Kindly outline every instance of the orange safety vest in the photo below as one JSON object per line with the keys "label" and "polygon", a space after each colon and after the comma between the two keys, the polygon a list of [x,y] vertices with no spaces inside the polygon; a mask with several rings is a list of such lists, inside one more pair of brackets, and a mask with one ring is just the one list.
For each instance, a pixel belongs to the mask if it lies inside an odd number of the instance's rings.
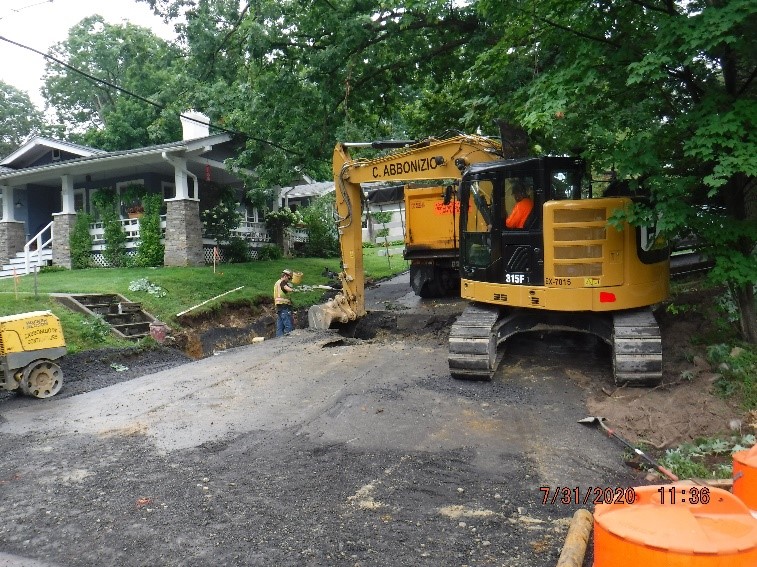
{"label": "orange safety vest", "polygon": [[506,227],[512,229],[518,229],[523,228],[526,221],[533,208],[534,204],[530,198],[526,197],[516,203],[506,221]]}
{"label": "orange safety vest", "polygon": [[274,285],[273,292],[274,302],[276,306],[281,305],[291,305],[291,300],[285,296],[285,292],[282,288],[283,278],[280,278]]}

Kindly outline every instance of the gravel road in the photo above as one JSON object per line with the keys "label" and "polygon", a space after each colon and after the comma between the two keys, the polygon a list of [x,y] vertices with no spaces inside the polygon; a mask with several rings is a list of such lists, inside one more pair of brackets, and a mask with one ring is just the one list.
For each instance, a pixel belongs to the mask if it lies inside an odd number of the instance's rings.
{"label": "gravel road", "polygon": [[157,352],[150,373],[136,377],[140,370],[116,371],[93,353],[83,367],[114,379],[110,386],[71,395],[73,381],[59,396],[46,401],[10,396],[0,398],[0,518],[0,567],[151,566],[502,566],[554,565],[570,518],[579,505],[550,500],[558,487],[573,487],[582,501],[592,488],[634,485],[639,475],[622,464],[621,450],[603,435],[575,422],[587,414],[583,393],[587,383],[611,382],[607,353],[587,337],[545,342],[534,336],[508,342],[507,362],[491,383],[452,381],[446,370],[446,334],[448,322],[463,306],[455,300],[419,301],[407,293],[407,282],[401,278],[369,291],[370,322],[352,340],[332,333],[297,330],[292,336],[229,350],[196,362]]}

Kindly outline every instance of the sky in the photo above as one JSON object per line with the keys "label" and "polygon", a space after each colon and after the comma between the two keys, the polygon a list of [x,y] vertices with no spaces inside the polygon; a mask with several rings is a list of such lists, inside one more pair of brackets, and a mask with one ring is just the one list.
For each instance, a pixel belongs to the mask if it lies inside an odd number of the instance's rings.
{"label": "sky", "polygon": [[[166,39],[175,38],[172,25],[165,25],[158,16],[153,15],[148,5],[134,0],[1,0],[0,5],[0,36],[33,48],[44,53],[54,44],[66,39],[70,28],[87,16],[98,14],[111,24],[119,24],[125,21],[152,29],[155,34]],[[46,60],[40,55],[0,40],[0,80],[26,92],[34,104],[43,110],[44,102],[39,91],[42,86],[42,78]]]}

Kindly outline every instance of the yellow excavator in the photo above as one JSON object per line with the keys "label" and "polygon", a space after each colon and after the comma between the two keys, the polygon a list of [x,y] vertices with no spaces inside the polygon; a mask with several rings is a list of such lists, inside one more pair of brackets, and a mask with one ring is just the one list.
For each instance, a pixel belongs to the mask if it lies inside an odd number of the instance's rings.
{"label": "yellow excavator", "polygon": [[[554,330],[577,331],[593,334],[612,346],[614,376],[617,383],[647,385],[659,383],[662,377],[661,336],[650,307],[666,299],[669,287],[669,247],[651,228],[610,224],[612,212],[629,207],[636,196],[593,197],[584,160],[567,157],[537,157],[503,158],[502,144],[480,136],[457,135],[446,139],[430,139],[415,143],[337,143],[333,158],[339,235],[342,258],[342,292],[323,305],[313,306],[309,312],[310,327],[324,329],[335,323],[347,323],[365,315],[361,218],[364,195],[362,184],[375,182],[460,181],[456,192],[444,196],[458,212],[460,295],[471,302],[451,328],[449,340],[449,368],[453,378],[490,380],[499,364],[498,346],[515,333]],[[369,145],[377,149],[396,148],[391,153],[372,159],[351,159],[349,149]],[[529,213],[514,226],[509,221],[519,200],[530,201]]]}

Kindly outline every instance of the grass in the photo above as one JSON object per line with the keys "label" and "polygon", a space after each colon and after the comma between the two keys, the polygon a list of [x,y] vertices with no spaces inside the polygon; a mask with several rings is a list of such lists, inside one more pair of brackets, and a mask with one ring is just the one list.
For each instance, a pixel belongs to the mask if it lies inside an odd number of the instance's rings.
{"label": "grass", "polygon": [[[218,295],[241,286],[243,288],[195,309],[191,313],[196,314],[217,309],[225,302],[244,302],[257,303],[271,300],[273,284],[285,267],[304,273],[302,285],[327,284],[327,278],[321,275],[325,267],[338,272],[339,259],[296,258],[283,260],[259,261],[242,264],[224,264],[217,267],[215,274],[212,266],[180,268],[134,268],[69,270],[44,272],[34,276],[25,276],[0,280],[0,316],[38,310],[50,310],[61,318],[68,347],[70,352],[108,346],[126,346],[134,343],[118,340],[104,332],[101,324],[89,318],[71,312],[50,298],[49,293],[118,293],[133,301],[142,303],[144,309],[162,321],[175,328],[181,326],[177,314]],[[408,264],[400,257],[379,257],[376,250],[366,249],[364,253],[364,270],[370,279],[381,279],[405,271]],[[292,298],[295,308],[303,308],[320,302],[323,294],[321,289],[293,294]],[[163,295],[150,290],[143,280],[163,290]],[[129,290],[131,283],[140,281],[143,285],[137,290]]]}

